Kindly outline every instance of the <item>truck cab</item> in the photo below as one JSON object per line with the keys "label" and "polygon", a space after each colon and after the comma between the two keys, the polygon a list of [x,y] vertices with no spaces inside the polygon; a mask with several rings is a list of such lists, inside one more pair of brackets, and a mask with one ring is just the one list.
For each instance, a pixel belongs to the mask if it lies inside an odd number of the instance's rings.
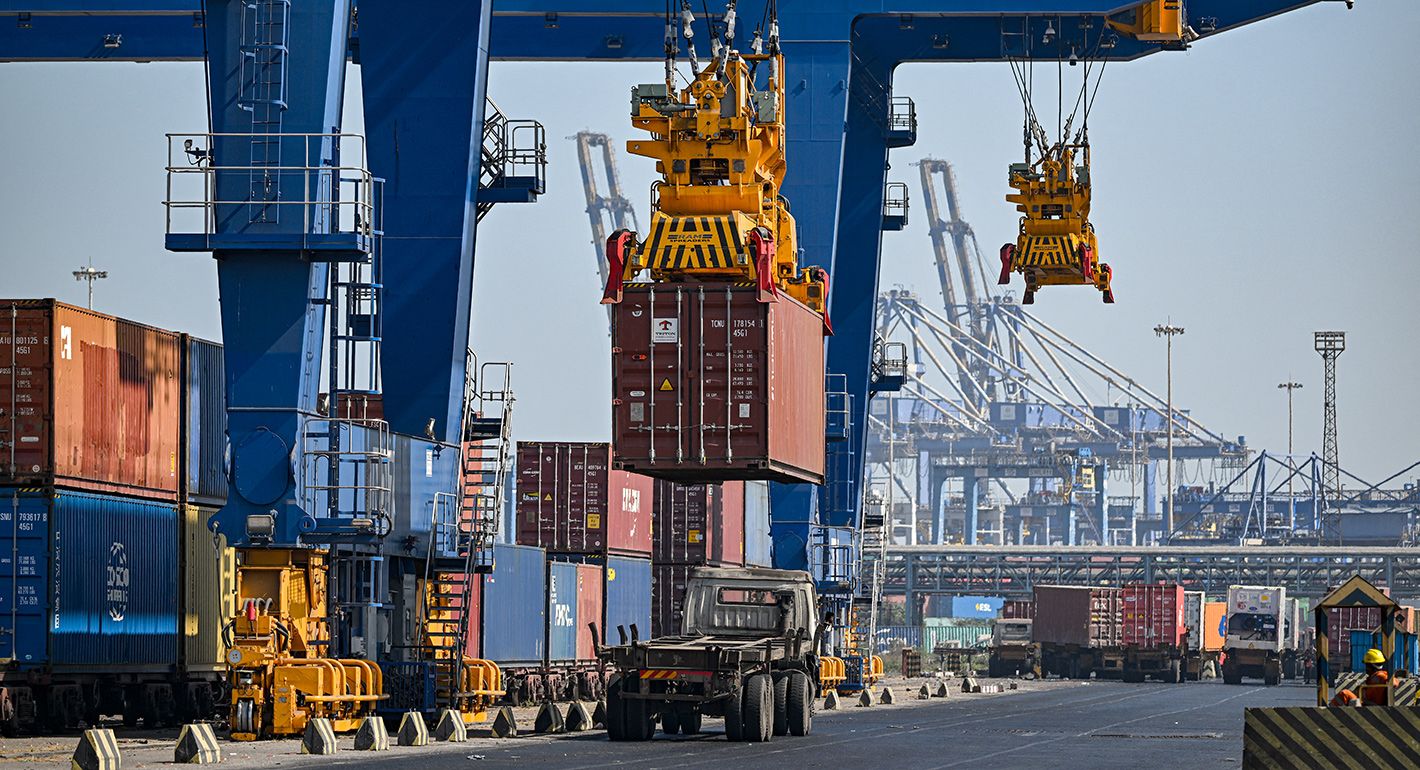
{"label": "truck cab", "polygon": [[1270,586],[1235,586],[1229,586],[1223,671],[1224,682],[1239,685],[1244,676],[1259,678],[1267,685],[1279,684],[1282,676],[1282,659],[1295,648],[1291,637],[1295,634],[1296,620],[1288,617],[1290,611],[1295,614],[1296,605],[1288,601],[1285,588]]}
{"label": "truck cab", "polygon": [[1033,620],[1020,618],[998,618],[993,621],[989,654],[988,673],[992,678],[1033,673],[1036,667],[1038,656],[1036,645],[1032,642],[1032,632]]}

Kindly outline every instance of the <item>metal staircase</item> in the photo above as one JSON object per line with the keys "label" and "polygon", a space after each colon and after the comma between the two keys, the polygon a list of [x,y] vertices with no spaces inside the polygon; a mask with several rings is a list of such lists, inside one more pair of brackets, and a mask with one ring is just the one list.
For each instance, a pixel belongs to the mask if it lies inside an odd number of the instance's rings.
{"label": "metal staircase", "polygon": [[482,137],[479,187],[476,203],[476,217],[480,221],[496,203],[533,202],[546,190],[546,148],[545,129],[540,122],[532,120],[509,120],[491,100],[487,100]]}
{"label": "metal staircase", "polygon": [[282,118],[286,108],[291,0],[242,0],[241,9],[237,106],[251,114],[251,133],[249,139],[249,155],[248,222],[279,222],[281,206],[276,204],[280,197]]}
{"label": "metal staircase", "polygon": [[428,661],[434,665],[434,698],[436,707],[467,710],[468,701],[479,693],[468,691],[466,669],[472,661],[466,654],[468,637],[478,620],[471,615],[475,587],[482,575],[492,571],[493,555],[511,460],[511,419],[514,397],[511,388],[511,363],[487,363],[479,367],[471,352],[469,372],[477,371],[477,379],[471,377],[466,385],[461,454],[461,493],[436,496],[432,520],[430,548],[425,577],[427,609],[424,620]]}

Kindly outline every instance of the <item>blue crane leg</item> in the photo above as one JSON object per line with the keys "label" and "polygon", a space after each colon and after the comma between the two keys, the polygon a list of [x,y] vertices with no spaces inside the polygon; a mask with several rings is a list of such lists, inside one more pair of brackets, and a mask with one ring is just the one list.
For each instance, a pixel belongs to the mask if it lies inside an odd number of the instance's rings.
{"label": "blue crane leg", "polygon": [[492,0],[461,2],[363,0],[360,4],[360,57],[371,172],[385,179],[383,263],[385,290],[382,298],[384,411],[393,431],[424,437],[428,420],[434,420],[434,438],[458,443],[469,333],[476,225],[475,198],[478,188],[487,73],[489,23]]}
{"label": "blue crane leg", "polygon": [[[328,232],[333,224],[318,211],[299,206],[269,205],[271,201],[302,201],[307,195],[308,174],[236,170],[215,172],[216,200],[245,202],[217,205],[214,229],[229,246],[247,240],[260,246],[215,250],[219,276],[231,452],[231,495],[213,521],[235,546],[245,543],[247,515],[276,513],[274,542],[294,543],[313,519],[299,507],[297,479],[303,419],[315,413],[320,381],[325,310],[310,299],[324,295],[328,265],[313,261],[303,247],[307,235]],[[340,126],[349,10],[348,0],[293,4],[284,24],[288,50],[282,63],[253,74],[249,53],[260,43],[249,20],[243,25],[244,3],[230,0],[210,0],[207,4],[214,133],[273,134],[278,140],[227,137],[213,142],[213,166],[300,166],[335,161],[332,143],[292,135],[337,132]],[[279,104],[263,97],[280,95]]]}
{"label": "blue crane leg", "polygon": [[979,525],[978,516],[979,493],[982,479],[969,474],[963,477],[964,521],[964,544],[969,545],[976,545]]}

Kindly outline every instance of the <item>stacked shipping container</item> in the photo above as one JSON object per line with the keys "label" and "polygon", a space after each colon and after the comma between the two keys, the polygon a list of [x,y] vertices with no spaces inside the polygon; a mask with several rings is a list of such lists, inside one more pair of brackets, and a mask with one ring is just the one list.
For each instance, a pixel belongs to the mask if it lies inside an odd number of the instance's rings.
{"label": "stacked shipping container", "polygon": [[680,633],[687,579],[694,569],[701,566],[739,566],[745,563],[745,482],[731,481],[719,484],[703,483],[684,483],[656,480],[653,524],[654,546],[652,557],[654,568],[653,590],[652,635],[658,637]]}
{"label": "stacked shipping container", "polygon": [[221,346],[49,300],[0,301],[0,445],[8,449],[0,459],[0,535],[10,541],[0,544],[0,657],[11,661],[0,673],[6,687],[27,687],[25,670],[49,668],[45,686],[113,688],[117,672],[143,687],[168,687],[176,663],[193,679],[213,682],[224,661],[219,629],[230,615],[234,568],[233,551],[212,538],[205,521],[226,498],[224,385]]}

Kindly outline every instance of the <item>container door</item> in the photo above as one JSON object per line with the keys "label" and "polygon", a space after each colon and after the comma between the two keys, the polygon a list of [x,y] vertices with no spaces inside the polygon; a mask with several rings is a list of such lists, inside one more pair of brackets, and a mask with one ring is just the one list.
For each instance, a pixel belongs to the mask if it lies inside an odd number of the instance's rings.
{"label": "container door", "polygon": [[576,658],[578,614],[577,595],[577,565],[550,561],[547,570],[547,612],[548,656],[550,661],[570,661]]}
{"label": "container door", "polygon": [[8,468],[9,458],[0,467],[0,479],[5,483],[42,482],[53,472],[51,450],[54,424],[51,335],[51,315],[48,307],[16,304],[0,305],[0,410],[0,434],[14,452],[13,468]]}
{"label": "container door", "polygon": [[49,570],[49,523],[50,501],[46,494],[9,489],[0,498],[0,658],[14,659],[21,669],[42,664],[47,660],[46,632],[48,605],[47,577]]}

